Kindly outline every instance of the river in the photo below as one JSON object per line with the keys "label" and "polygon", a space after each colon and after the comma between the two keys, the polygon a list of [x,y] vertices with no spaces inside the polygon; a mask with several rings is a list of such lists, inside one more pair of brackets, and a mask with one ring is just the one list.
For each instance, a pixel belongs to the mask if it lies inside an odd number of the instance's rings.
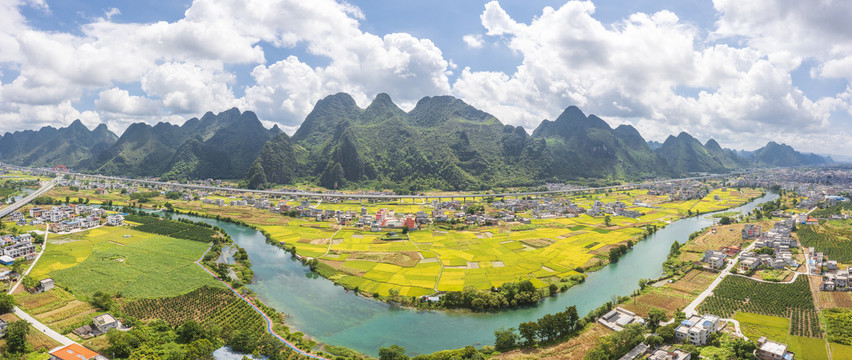
{"label": "river", "polygon": [[[555,297],[544,299],[537,306],[496,312],[474,313],[463,311],[424,311],[401,308],[355,295],[313,273],[283,250],[266,243],[262,234],[250,228],[210,219],[180,215],[182,217],[217,225],[229,233],[235,242],[246,250],[255,275],[254,282],[249,286],[264,303],[286,313],[286,323],[324,343],[348,347],[357,351],[375,356],[379,347],[397,344],[416,354],[474,345],[493,345],[493,331],[501,327],[516,327],[520,323],[537,319],[545,314],[558,312],[575,304],[581,316],[618,296],[625,296],[637,289],[639,279],[658,278],[662,273],[662,267],[673,241],[686,242],[690,233],[714,224],[714,220],[707,214],[676,221],[640,242],[617,262],[590,274],[584,282]],[[759,204],[777,199],[777,194],[770,193],[737,208],[724,211],[750,212]]]}

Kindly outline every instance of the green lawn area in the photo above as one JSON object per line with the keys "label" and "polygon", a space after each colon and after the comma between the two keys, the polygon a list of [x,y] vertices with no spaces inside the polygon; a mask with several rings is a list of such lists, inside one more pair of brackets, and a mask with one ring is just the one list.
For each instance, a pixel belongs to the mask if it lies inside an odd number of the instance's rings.
{"label": "green lawn area", "polygon": [[88,298],[97,291],[116,293],[128,298],[152,298],[174,296],[189,292],[204,285],[221,286],[219,282],[194,263],[208,249],[208,244],[139,232],[123,227],[119,228],[106,227],[69,235],[50,237],[47,249],[31,274],[37,279],[53,277],[58,285],[79,297]]}
{"label": "green lawn area", "polygon": [[[788,350],[794,352],[797,359],[827,359],[826,342],[824,339],[790,335],[788,332],[790,319],[773,316],[762,315],[742,312],[738,312],[734,315],[734,319],[740,322],[741,331],[750,339],[757,340],[760,336],[765,336],[770,340],[783,343],[788,345]],[[833,359],[839,359],[836,351],[833,351]]]}

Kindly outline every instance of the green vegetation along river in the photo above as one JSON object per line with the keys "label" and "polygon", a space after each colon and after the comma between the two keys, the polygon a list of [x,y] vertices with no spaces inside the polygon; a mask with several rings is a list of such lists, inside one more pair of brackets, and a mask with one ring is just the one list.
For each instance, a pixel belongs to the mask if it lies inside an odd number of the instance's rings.
{"label": "green vegetation along river", "polygon": [[[584,283],[573,287],[558,296],[542,300],[537,306],[496,312],[476,313],[457,311],[428,311],[405,309],[357,296],[313,273],[283,250],[266,243],[263,235],[253,229],[225,222],[190,216],[179,216],[213,224],[226,230],[237,244],[247,251],[255,276],[254,283],[249,286],[264,303],[286,313],[288,324],[322,342],[347,347],[366,354],[376,355],[378,348],[394,344],[402,345],[411,353],[426,353],[469,345],[493,345],[493,331],[500,327],[515,327],[520,323],[537,319],[545,314],[559,312],[572,305],[576,305],[579,313],[583,315],[618,296],[626,296],[637,288],[639,279],[656,278],[662,274],[662,267],[673,241],[685,241],[691,233],[713,224],[714,219],[708,214],[677,221],[640,242],[616,263],[590,274]],[[777,194],[769,193],[742,206],[727,211],[750,212],[756,205],[777,199]]]}

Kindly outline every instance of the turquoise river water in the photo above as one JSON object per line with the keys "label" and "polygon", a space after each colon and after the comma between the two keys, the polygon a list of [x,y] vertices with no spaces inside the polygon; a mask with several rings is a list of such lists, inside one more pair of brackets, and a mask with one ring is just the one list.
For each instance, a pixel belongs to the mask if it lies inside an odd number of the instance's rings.
{"label": "turquoise river water", "polygon": [[[537,319],[545,314],[558,312],[575,304],[581,316],[618,296],[625,296],[637,289],[639,279],[658,278],[662,273],[662,265],[673,241],[686,242],[690,233],[711,225],[715,221],[707,215],[682,219],[671,224],[637,244],[617,262],[590,274],[584,283],[573,287],[560,295],[542,300],[537,306],[510,310],[481,313],[462,311],[424,311],[401,308],[355,295],[312,272],[284,251],[266,243],[261,233],[247,227],[199,217],[180,215],[183,217],[216,225],[227,231],[238,245],[246,249],[255,275],[254,282],[249,286],[264,303],[286,313],[287,324],[322,342],[347,347],[366,354],[376,355],[378,348],[394,344],[402,345],[411,353],[426,353],[471,345],[493,345],[494,331],[501,327],[514,327],[523,322]],[[775,200],[779,195],[772,193],[767,194],[744,205],[727,211],[749,212],[759,204]]]}

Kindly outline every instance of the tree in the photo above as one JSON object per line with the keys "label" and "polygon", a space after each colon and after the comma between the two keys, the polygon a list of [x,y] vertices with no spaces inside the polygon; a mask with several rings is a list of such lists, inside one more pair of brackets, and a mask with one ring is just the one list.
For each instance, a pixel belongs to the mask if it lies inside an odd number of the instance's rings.
{"label": "tree", "polygon": [[498,351],[504,351],[515,347],[519,339],[519,335],[515,332],[515,328],[507,328],[501,327],[494,332],[495,338],[495,349]]}
{"label": "tree", "polygon": [[92,304],[101,309],[108,311],[112,308],[114,304],[114,300],[113,300],[111,295],[99,291],[92,295]]}
{"label": "tree", "polygon": [[257,338],[253,335],[251,331],[247,330],[239,330],[232,336],[228,344],[235,350],[242,353],[253,353],[257,348]]}
{"label": "tree", "polygon": [[675,332],[676,326],[679,325],[679,322],[675,322],[659,328],[657,332],[660,337],[666,342],[670,342],[674,340],[676,335]]}
{"label": "tree", "polygon": [[672,244],[670,248],[669,257],[671,257],[679,254],[680,252],[680,244],[676,239]]}
{"label": "tree", "polygon": [[22,274],[24,271],[25,263],[25,259],[23,258],[17,258],[13,263],[11,267],[11,269],[14,273],[18,274]]}
{"label": "tree", "polygon": [[13,296],[9,294],[3,293],[0,296],[0,314],[3,314],[11,312],[17,304]]}
{"label": "tree", "polygon": [[699,359],[700,354],[702,350],[698,347],[694,345],[690,344],[683,344],[685,345],[681,345],[681,349],[686,352],[688,352],[691,354],[691,358],[695,359]]}
{"label": "tree", "polygon": [[28,343],[25,337],[29,334],[30,328],[29,323],[24,320],[20,320],[9,323],[6,334],[6,353],[22,354],[28,352]]}
{"label": "tree", "polygon": [[22,281],[22,283],[25,287],[26,288],[31,288],[29,289],[36,287],[39,283],[36,279],[30,276],[25,276]]}
{"label": "tree", "polygon": [[206,339],[200,339],[195,341],[187,346],[186,359],[194,359],[213,360],[213,353],[216,349],[218,347]]}
{"label": "tree", "polygon": [[118,331],[113,329],[107,333],[109,345],[106,350],[106,353],[110,355],[111,358],[125,358],[129,357],[134,348],[139,345],[139,340],[129,332]]}
{"label": "tree", "polygon": [[604,219],[604,222],[606,226],[611,226],[611,219],[610,215],[606,215]]}
{"label": "tree", "polygon": [[653,348],[655,348],[659,346],[663,343],[663,339],[661,336],[655,335],[651,335],[647,337],[646,337],[644,341],[645,344],[652,347]]}
{"label": "tree", "polygon": [[648,326],[651,332],[655,332],[659,326],[660,322],[663,322],[667,320],[666,312],[657,308],[651,308],[648,313]]}
{"label": "tree", "polygon": [[538,323],[533,321],[528,321],[530,322],[521,323],[518,328],[520,335],[525,341],[524,346],[533,346],[536,341],[536,336],[539,331],[540,327]]}
{"label": "tree", "polygon": [[720,225],[730,225],[732,222],[730,218],[726,216],[722,216],[719,222]]}
{"label": "tree", "polygon": [[379,348],[378,355],[378,360],[407,360],[409,359],[404,348],[395,344],[388,347],[383,347]]}
{"label": "tree", "polygon": [[66,196],[65,201],[65,203],[66,205],[70,203],[70,196]]}
{"label": "tree", "polygon": [[558,337],[559,331],[559,320],[557,316],[553,314],[547,314],[542,317],[538,319],[539,331],[539,339],[551,341]]}
{"label": "tree", "polygon": [[194,320],[188,320],[181,325],[176,331],[176,333],[181,341],[185,343],[190,343],[202,337],[203,333],[203,329],[199,323]]}

